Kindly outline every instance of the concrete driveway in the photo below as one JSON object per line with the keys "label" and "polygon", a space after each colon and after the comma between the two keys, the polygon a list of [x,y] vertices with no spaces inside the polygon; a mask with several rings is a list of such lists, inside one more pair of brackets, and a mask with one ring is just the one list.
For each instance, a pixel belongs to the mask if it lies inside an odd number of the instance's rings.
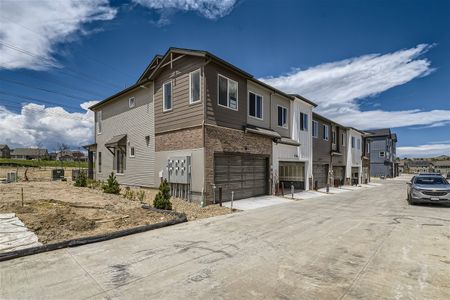
{"label": "concrete driveway", "polygon": [[450,209],[446,207],[428,206],[409,206],[406,201],[405,182],[391,181],[382,186],[318,198],[298,201],[178,225],[109,241],[45,253],[0,263],[0,299],[103,299],[107,298],[134,299],[140,298],[153,299],[410,299],[450,299]]}
{"label": "concrete driveway", "polygon": [[[233,203],[233,207],[234,209],[243,210],[249,210],[270,206],[277,205],[290,202],[290,200],[285,199],[281,197],[270,195],[264,195],[266,196],[261,196],[244,199],[234,201]],[[231,207],[231,202],[225,202],[224,201],[223,206],[227,207]]]}

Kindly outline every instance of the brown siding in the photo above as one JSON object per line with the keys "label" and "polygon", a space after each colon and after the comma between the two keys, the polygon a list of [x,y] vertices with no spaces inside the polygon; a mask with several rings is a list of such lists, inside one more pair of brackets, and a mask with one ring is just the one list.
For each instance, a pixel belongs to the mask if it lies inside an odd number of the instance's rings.
{"label": "brown siding", "polygon": [[[206,123],[211,124],[238,129],[242,129],[246,125],[247,117],[247,82],[245,78],[226,68],[212,62],[205,66],[206,90]],[[218,105],[218,74],[222,75],[228,78],[238,82],[238,111],[230,109]]]}
{"label": "brown siding", "polygon": [[[318,137],[313,137],[313,163],[330,163],[331,141],[331,124],[325,120],[317,118],[313,118],[313,120],[318,122]],[[329,140],[324,140],[324,137],[322,125],[329,125]]]}
{"label": "brown siding", "polygon": [[[205,62],[204,58],[200,58],[191,56],[186,56],[174,62],[172,69],[170,64],[164,67],[160,74],[156,77],[155,82],[154,96],[155,100],[154,104],[155,114],[155,133],[158,133],[202,124],[204,112],[203,104],[204,94],[203,96],[204,87],[203,70],[201,73],[201,84],[200,89],[201,93],[200,102],[193,104],[189,104],[189,73],[198,69],[203,69]],[[172,79],[172,111],[163,112],[163,98],[162,85]]]}
{"label": "brown siding", "polygon": [[332,150],[338,152],[343,155],[333,156],[333,166],[345,166],[347,161],[347,145],[343,146],[342,133],[346,133],[346,132],[345,128],[339,126],[335,126],[335,128],[337,135],[337,140],[336,149]]}

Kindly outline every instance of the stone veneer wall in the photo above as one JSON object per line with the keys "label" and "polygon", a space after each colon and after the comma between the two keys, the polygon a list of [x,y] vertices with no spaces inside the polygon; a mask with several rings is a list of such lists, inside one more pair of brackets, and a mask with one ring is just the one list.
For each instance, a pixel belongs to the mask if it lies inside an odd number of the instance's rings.
{"label": "stone veneer wall", "polygon": [[272,152],[272,139],[264,136],[251,133],[246,133],[242,130],[233,129],[211,125],[205,125],[205,197],[206,203],[212,203],[213,199],[212,190],[212,185],[214,182],[214,153],[234,152],[234,153],[267,155],[270,159],[269,163],[271,166]]}
{"label": "stone veneer wall", "polygon": [[155,147],[156,151],[167,151],[187,149],[194,149],[203,147],[203,134],[202,125],[194,127],[188,128],[167,132],[155,134]]}

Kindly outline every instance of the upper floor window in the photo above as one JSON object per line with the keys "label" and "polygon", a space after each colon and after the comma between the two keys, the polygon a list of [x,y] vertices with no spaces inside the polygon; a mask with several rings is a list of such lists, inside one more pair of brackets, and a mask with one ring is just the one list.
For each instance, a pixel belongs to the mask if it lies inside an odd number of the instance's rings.
{"label": "upper floor window", "polygon": [[358,137],[357,142],[357,149],[360,150],[361,148],[361,141]]}
{"label": "upper floor window", "polygon": [[287,122],[287,108],[280,106],[278,106],[278,126],[286,128],[288,127]]}
{"label": "upper floor window", "polygon": [[170,111],[172,108],[172,82],[170,81],[163,84],[163,111]]}
{"label": "upper floor window", "polygon": [[219,74],[218,77],[218,105],[226,107],[234,110],[238,110],[238,83],[235,81],[223,76]]}
{"label": "upper floor window", "polygon": [[345,148],[346,142],[346,134],[344,133],[342,133],[342,146],[344,146]]}
{"label": "upper floor window", "polygon": [[379,157],[385,157],[385,152],[384,151],[380,151],[379,153]]}
{"label": "upper floor window", "polygon": [[367,153],[370,153],[370,144],[368,141],[367,146]]}
{"label": "upper floor window", "polygon": [[329,140],[329,126],[324,124],[323,127],[323,139],[325,140]]}
{"label": "upper floor window", "polygon": [[352,136],[351,139],[351,147],[354,148],[355,148],[355,137]]}
{"label": "upper floor window", "polygon": [[262,110],[263,100],[262,96],[259,95],[252,92],[249,92],[249,116],[251,116],[259,119],[263,119],[263,114]]}
{"label": "upper floor window", "polygon": [[200,70],[197,70],[190,73],[190,104],[195,103],[200,101]]}
{"label": "upper floor window", "polygon": [[130,108],[134,108],[135,106],[135,97],[131,97],[130,99],[129,97],[129,103],[128,101],[129,107]]}
{"label": "upper floor window", "polygon": [[334,129],[332,132],[332,144],[336,145],[334,144],[336,144],[336,132]]}
{"label": "upper floor window", "polygon": [[312,136],[316,138],[318,137],[318,122],[316,121],[312,121]]}
{"label": "upper floor window", "polygon": [[102,111],[100,110],[96,112],[97,116],[97,132],[99,135],[102,131]]}
{"label": "upper floor window", "polygon": [[309,130],[308,129],[308,114],[307,114],[300,112],[300,130],[305,131]]}

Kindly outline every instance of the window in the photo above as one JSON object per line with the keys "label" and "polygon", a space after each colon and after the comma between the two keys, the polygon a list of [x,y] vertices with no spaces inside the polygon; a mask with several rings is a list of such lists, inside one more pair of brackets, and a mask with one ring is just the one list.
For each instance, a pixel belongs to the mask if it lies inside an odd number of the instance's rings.
{"label": "window", "polygon": [[305,131],[309,130],[308,129],[308,115],[304,113],[301,113],[300,111],[300,130]]}
{"label": "window", "polygon": [[97,133],[100,134],[101,134],[102,130],[102,111],[100,110],[101,111],[97,111]]}
{"label": "window", "polygon": [[278,126],[286,128],[288,127],[287,122],[287,108],[280,106],[278,106]]}
{"label": "window", "polygon": [[318,137],[318,123],[317,121],[313,121],[312,124],[312,136],[316,138]]}
{"label": "window", "polygon": [[367,153],[370,153],[370,144],[368,141],[367,146]]}
{"label": "window", "polygon": [[147,147],[151,146],[150,145],[150,136],[146,135],[148,136],[145,136],[145,139]]}
{"label": "window", "polygon": [[163,107],[163,111],[170,111],[172,108],[172,82],[168,82],[163,85],[163,102],[164,100]]}
{"label": "window", "polygon": [[259,119],[263,119],[262,114],[263,114],[262,109],[263,102],[262,101],[263,97],[252,92],[249,92],[249,116],[251,116]]}
{"label": "window", "polygon": [[380,159],[381,157],[385,157],[385,152],[384,151],[380,151],[379,154]]}
{"label": "window", "polygon": [[98,152],[98,172],[101,173],[102,171],[102,153],[100,152]]}
{"label": "window", "polygon": [[125,169],[125,158],[126,148],[124,152],[122,149],[117,149],[116,152],[116,170],[118,174],[123,174]]}
{"label": "window", "polygon": [[190,73],[190,104],[195,103],[200,101],[200,70],[197,70]]}
{"label": "window", "polygon": [[346,134],[344,133],[342,133],[342,146],[344,146],[345,148],[346,142]]}
{"label": "window", "polygon": [[329,126],[327,125],[323,125],[323,139],[325,140],[329,140]]}
{"label": "window", "polygon": [[218,75],[218,104],[225,107],[235,110],[238,110],[238,83],[235,81],[227,78],[221,75]]}
{"label": "window", "polygon": [[335,146],[336,142],[336,131],[333,130],[332,133],[332,144],[334,144]]}
{"label": "window", "polygon": [[129,108],[131,108],[135,107],[135,99],[136,98],[132,97],[130,98],[129,99]]}
{"label": "window", "polygon": [[361,141],[358,137],[357,142],[357,149],[360,150],[361,148]]}
{"label": "window", "polygon": [[351,139],[351,147],[354,148],[355,148],[355,137],[352,136]]}
{"label": "window", "polygon": [[130,146],[130,154],[129,152],[130,157],[135,157],[135,147],[134,146]]}

